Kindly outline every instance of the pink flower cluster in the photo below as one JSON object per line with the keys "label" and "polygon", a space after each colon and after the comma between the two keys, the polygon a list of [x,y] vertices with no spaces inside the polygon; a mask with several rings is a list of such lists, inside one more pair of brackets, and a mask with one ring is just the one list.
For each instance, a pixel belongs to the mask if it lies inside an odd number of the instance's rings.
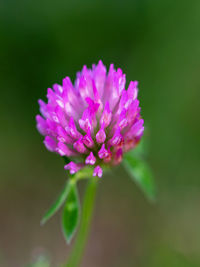
{"label": "pink flower cluster", "polygon": [[48,104],[39,99],[40,111],[43,116],[37,115],[36,118],[38,131],[45,136],[44,143],[47,149],[57,153],[70,159],[70,163],[64,166],[65,169],[70,171],[71,175],[88,165],[94,166],[93,175],[101,177],[103,173],[102,167],[104,164],[109,165],[115,165],[120,163],[124,153],[135,147],[140,140],[144,130],[143,124],[143,120],[140,115],[140,111],[139,102],[137,98],[138,92],[138,81],[131,81],[126,91],[125,87],[126,79],[121,69],[115,70],[112,63],[107,74],[106,68],[100,60],[97,65],[93,65],[91,70],[84,66],[81,72],[77,72],[77,76],[74,86],[69,77],[63,79],[62,85],[54,84],[53,90],[49,88],[47,92]]}

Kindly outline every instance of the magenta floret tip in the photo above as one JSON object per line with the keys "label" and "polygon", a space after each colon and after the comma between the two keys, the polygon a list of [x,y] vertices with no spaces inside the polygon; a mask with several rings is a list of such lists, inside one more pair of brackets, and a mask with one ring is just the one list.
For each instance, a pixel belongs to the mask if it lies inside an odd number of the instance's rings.
{"label": "magenta floret tip", "polygon": [[94,152],[90,152],[89,156],[86,158],[85,163],[86,164],[94,165],[96,161],[96,159],[93,153]]}
{"label": "magenta floret tip", "polygon": [[93,176],[99,176],[97,177],[101,178],[103,174],[103,171],[101,167],[100,166],[96,166],[93,172]]}
{"label": "magenta floret tip", "polygon": [[47,104],[41,100],[38,101],[40,108],[41,115],[36,115],[37,128],[40,133],[45,136],[44,143],[48,150],[69,158],[71,162],[63,167],[72,174],[77,172],[86,166],[90,165],[93,169],[93,176],[101,177],[103,173],[102,165],[115,165],[120,163],[123,158],[123,154],[137,145],[143,135],[144,127],[144,120],[141,118],[138,97],[138,81],[131,81],[127,90],[125,89],[126,79],[125,75],[119,67],[116,71],[111,63],[108,73],[101,59],[97,65],[92,64],[92,69],[88,69],[85,65],[81,72],[77,72],[77,77],[73,86],[69,77],[64,78],[62,85],[54,84],[52,89],[48,87],[47,94],[48,103]]}

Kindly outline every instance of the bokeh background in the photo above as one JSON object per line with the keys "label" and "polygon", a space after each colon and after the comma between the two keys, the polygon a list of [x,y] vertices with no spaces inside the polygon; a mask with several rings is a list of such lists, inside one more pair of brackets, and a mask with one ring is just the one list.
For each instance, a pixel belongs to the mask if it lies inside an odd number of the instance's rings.
{"label": "bokeh background", "polygon": [[[53,267],[59,265],[68,255],[70,247],[66,246],[60,227],[60,214],[56,215],[42,228],[39,223],[44,212],[60,192],[67,176],[63,168],[63,161],[56,155],[47,151],[42,143],[42,138],[35,129],[35,116],[38,112],[37,98],[45,99],[46,89],[56,82],[61,83],[63,77],[68,75],[74,79],[76,72],[85,64],[89,67],[100,59],[108,66],[112,62],[127,74],[127,81],[138,80],[140,89],[139,96],[145,121],[149,151],[147,159],[154,172],[157,186],[157,204],[149,203],[121,166],[113,170],[112,174],[103,178],[100,183],[93,222],[88,243],[81,266],[86,267],[195,267],[200,266],[200,122],[199,118],[200,84],[200,1],[144,0],[109,0],[27,1],[1,0],[0,5],[0,149],[0,267],[18,267],[25,266],[41,253],[47,255],[51,260]],[[83,193],[85,183],[81,183],[79,189]]]}

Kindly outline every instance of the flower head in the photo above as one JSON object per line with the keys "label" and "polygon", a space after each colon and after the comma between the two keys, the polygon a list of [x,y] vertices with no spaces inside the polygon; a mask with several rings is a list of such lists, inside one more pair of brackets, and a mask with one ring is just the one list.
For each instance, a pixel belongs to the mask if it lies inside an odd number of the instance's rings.
{"label": "flower head", "polygon": [[115,165],[121,162],[124,153],[136,146],[140,140],[144,129],[143,124],[143,120],[140,115],[140,111],[139,102],[137,98],[138,92],[138,81],[131,81],[126,91],[125,87],[126,79],[121,69],[115,70],[112,63],[107,74],[106,69],[101,60],[97,65],[93,65],[91,70],[84,66],[81,72],[77,72],[77,76],[74,86],[69,77],[63,79],[62,86],[57,84],[53,85],[53,90],[49,88],[47,92],[48,104],[39,99],[40,111],[43,116],[37,115],[36,118],[38,131],[45,136],[44,143],[47,149],[69,158],[72,161],[63,168],[70,171],[71,174],[75,173],[88,165],[94,169],[93,175],[102,177],[102,165]]}

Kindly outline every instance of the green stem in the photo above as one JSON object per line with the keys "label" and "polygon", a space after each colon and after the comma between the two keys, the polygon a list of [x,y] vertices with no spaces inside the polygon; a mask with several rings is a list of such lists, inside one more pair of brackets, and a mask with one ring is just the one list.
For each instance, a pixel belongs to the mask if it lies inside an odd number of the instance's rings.
{"label": "green stem", "polygon": [[97,186],[97,182],[96,178],[91,178],[93,179],[89,179],[84,198],[82,212],[80,226],[79,232],[72,251],[70,256],[67,262],[63,267],[77,267],[79,266],[86,243],[88,234],[89,232],[91,219],[95,201],[95,198]]}

